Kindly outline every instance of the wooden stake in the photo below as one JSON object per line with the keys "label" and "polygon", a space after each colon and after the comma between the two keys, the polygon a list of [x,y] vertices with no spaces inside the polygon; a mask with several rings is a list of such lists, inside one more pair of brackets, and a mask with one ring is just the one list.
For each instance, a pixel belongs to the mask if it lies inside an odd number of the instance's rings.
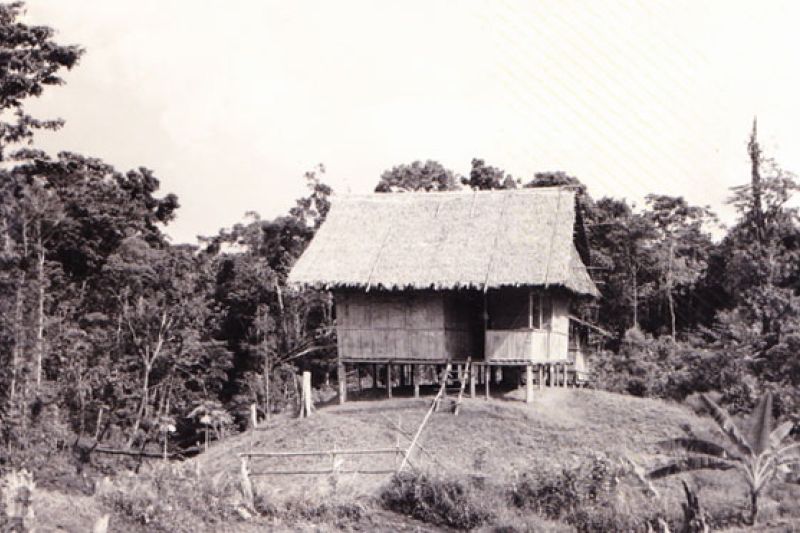
{"label": "wooden stake", "polygon": [[[311,373],[308,371],[304,371],[302,377],[302,390],[301,403],[300,418],[311,416],[313,409],[311,382]],[[340,394],[341,395],[344,381],[340,379]],[[340,395],[340,401],[342,403],[344,403],[344,399]],[[342,369],[343,365],[341,365]]]}
{"label": "wooden stake", "polygon": [[484,377],[485,395],[485,399],[488,400],[490,399],[490,386],[491,378],[490,374],[491,370],[490,366],[488,364],[484,366]]}
{"label": "wooden stake", "polygon": [[413,365],[413,376],[412,374],[414,389],[414,398],[420,398],[420,394],[421,370],[419,365]]}
{"label": "wooden stake", "polygon": [[392,398],[392,373],[391,364],[386,364],[386,384],[387,394],[388,398]]}

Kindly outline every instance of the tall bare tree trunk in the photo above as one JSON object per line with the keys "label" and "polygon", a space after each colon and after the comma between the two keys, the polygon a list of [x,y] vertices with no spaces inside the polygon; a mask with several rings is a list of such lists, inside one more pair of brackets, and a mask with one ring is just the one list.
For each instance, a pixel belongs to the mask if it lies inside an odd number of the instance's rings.
{"label": "tall bare tree trunk", "polygon": [[128,440],[127,447],[130,448],[133,444],[142,420],[145,415],[146,406],[149,401],[149,379],[152,365],[146,364],[144,369],[143,376],[142,395],[140,404],[131,434]]}
{"label": "tall bare tree trunk", "polygon": [[670,241],[668,266],[667,277],[667,295],[671,324],[671,338],[674,343],[676,340],[676,318],[674,304],[674,300],[672,292],[673,284],[673,267],[674,245],[674,236]]}
{"label": "tall bare tree trunk", "polygon": [[12,361],[10,391],[10,397],[13,399],[17,391],[18,385],[20,364],[22,357],[22,351],[24,340],[24,329],[23,325],[24,313],[24,286],[26,279],[25,273],[21,272],[18,278],[15,294],[15,301],[14,322],[13,326],[14,332],[14,345],[12,351]]}
{"label": "tall bare tree trunk", "polygon": [[41,380],[44,355],[44,321],[45,277],[44,267],[45,265],[45,253],[43,241],[41,233],[41,222],[37,221],[37,305],[37,318],[35,348],[36,350],[36,388],[38,392],[41,385]]}
{"label": "tall bare tree trunk", "polygon": [[633,268],[633,285],[632,283],[633,300],[632,304],[633,310],[633,325],[637,330],[638,328],[638,279],[637,270]]}
{"label": "tall bare tree trunk", "polygon": [[265,350],[264,375],[264,383],[265,391],[264,408],[266,419],[269,420],[271,412],[271,370],[272,372],[270,355]]}
{"label": "tall bare tree trunk", "polygon": [[[19,274],[15,293],[14,330],[14,346],[12,352],[12,375],[10,387],[10,396],[12,400],[18,391],[20,376],[20,369],[24,355],[25,337],[24,319],[25,287],[27,281],[27,277],[23,260]],[[26,258],[28,254],[27,229],[27,222],[23,217],[22,224],[22,241],[23,248],[21,258]]]}
{"label": "tall bare tree trunk", "polygon": [[760,173],[761,151],[757,138],[757,119],[754,117],[753,127],[748,145],[748,152],[751,162],[751,185],[753,197],[753,217],[758,241],[763,245],[766,236],[764,216],[762,202],[762,186]]}

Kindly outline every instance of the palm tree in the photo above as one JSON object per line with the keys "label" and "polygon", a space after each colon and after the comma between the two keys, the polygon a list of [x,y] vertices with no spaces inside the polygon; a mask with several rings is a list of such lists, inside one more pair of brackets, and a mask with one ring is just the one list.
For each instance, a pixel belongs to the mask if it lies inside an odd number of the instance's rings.
{"label": "palm tree", "polygon": [[711,415],[728,440],[723,444],[696,438],[680,438],[664,442],[671,448],[680,448],[692,454],[674,461],[648,473],[648,478],[657,479],[684,472],[706,469],[715,470],[739,469],[749,487],[751,510],[750,521],[755,524],[758,513],[758,496],[780,469],[792,464],[800,463],[800,456],[788,454],[800,448],[800,443],[782,445],[795,425],[792,421],[786,421],[773,430],[772,409],[772,394],[767,392],[760,400],[750,418],[751,430],[747,435],[738,427],[724,410],[706,395],[700,395]]}

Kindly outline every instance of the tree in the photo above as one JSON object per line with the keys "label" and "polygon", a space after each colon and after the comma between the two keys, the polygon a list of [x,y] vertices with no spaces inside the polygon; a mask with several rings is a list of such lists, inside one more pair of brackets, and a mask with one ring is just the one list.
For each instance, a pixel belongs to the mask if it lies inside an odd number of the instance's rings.
{"label": "tree", "polygon": [[[225,339],[228,347],[235,354],[230,379],[235,384],[234,402],[242,406],[257,403],[267,417],[280,402],[287,403],[295,390],[294,376],[298,366],[307,369],[315,367],[326,373],[331,363],[335,341],[332,325],[333,309],[331,294],[326,291],[288,289],[285,281],[293,264],[302,253],[329,210],[331,189],[319,180],[319,168],[305,175],[310,195],[298,199],[288,215],[264,221],[256,213],[248,213],[249,221],[220,232],[216,237],[208,239],[207,253],[211,255],[216,273],[215,303],[220,311],[219,338]],[[236,252],[222,251],[235,248]]]}
{"label": "tree", "polygon": [[474,190],[511,189],[517,188],[519,184],[519,180],[502,170],[498,168],[487,165],[483,159],[474,158],[471,162],[471,168],[469,176],[465,178],[461,178],[461,183]]}
{"label": "tree", "polygon": [[21,1],[0,5],[0,162],[6,159],[8,146],[23,141],[29,141],[37,129],[58,129],[63,123],[59,120],[38,120],[24,110],[24,102],[30,98],[40,96],[45,88],[64,83],[59,73],[63,69],[70,69],[76,65],[83,52],[79,47],[61,45],[53,40],[54,30],[46,26],[29,26],[19,20],[24,12],[24,5]]}
{"label": "tree", "polygon": [[591,204],[587,214],[588,236],[592,259],[593,275],[601,285],[604,297],[600,301],[599,318],[604,327],[617,333],[620,339],[629,328],[640,329],[640,309],[647,294],[647,288],[654,283],[654,258],[649,244],[655,236],[655,230],[651,220],[642,214],[635,212],[626,202],[609,198],[603,198]]}
{"label": "tree", "polygon": [[651,471],[647,476],[651,479],[657,479],[680,473],[703,469],[716,470],[725,470],[736,469],[741,472],[748,486],[751,506],[750,521],[755,525],[758,515],[758,498],[762,491],[774,478],[780,469],[789,465],[800,463],[800,456],[789,453],[800,448],[800,443],[783,444],[794,426],[794,422],[786,421],[773,430],[772,407],[772,396],[768,393],[762,397],[750,418],[751,433],[747,434],[738,427],[723,409],[706,395],[701,396],[712,417],[719,427],[726,439],[724,443],[696,438],[680,438],[665,442],[666,447],[684,449],[692,455],[674,461],[669,464]]}
{"label": "tree", "polygon": [[705,283],[708,287],[706,294],[719,294],[720,306],[713,329],[709,332],[714,348],[741,361],[749,381],[736,390],[726,392],[726,399],[738,405],[747,405],[758,392],[768,390],[775,392],[777,409],[791,412],[800,407],[800,370],[796,356],[800,343],[800,221],[797,208],[789,202],[800,188],[797,177],[779,166],[774,160],[764,157],[756,142],[755,131],[751,134],[748,152],[751,156],[751,183],[734,188],[731,201],[740,217],[711,256]]}
{"label": "tree", "polygon": [[[171,406],[179,411],[192,401],[193,396],[219,392],[226,377],[225,371],[229,365],[229,356],[224,348],[205,333],[211,310],[205,301],[210,291],[210,279],[205,278],[200,257],[194,257],[194,249],[177,247],[155,249],[136,236],[124,241],[119,251],[110,258],[104,269],[109,303],[120,327],[115,348],[119,369],[124,370],[127,378],[122,391],[131,400],[138,397],[128,441],[130,447],[139,436],[138,432],[143,422],[169,414],[166,410]],[[133,388],[132,384],[138,384],[138,395]]]}
{"label": "tree", "polygon": [[450,170],[443,167],[439,162],[428,160],[423,163],[419,161],[415,161],[410,164],[398,165],[384,172],[381,176],[374,192],[403,192],[424,191],[428,192],[441,191],[453,191],[459,188],[456,175]]}
{"label": "tree", "polygon": [[705,226],[715,221],[717,217],[706,207],[691,206],[681,197],[651,194],[646,197],[648,209],[645,215],[655,228],[655,238],[652,245],[657,258],[658,268],[661,274],[659,282],[660,288],[666,298],[669,315],[669,330],[672,340],[676,340],[677,330],[677,321],[675,299],[675,292],[681,290],[686,295],[693,289],[707,265],[708,255],[712,245],[710,236],[705,230]]}
{"label": "tree", "polygon": [[557,186],[564,187],[570,187],[576,189],[579,195],[588,194],[585,185],[578,179],[562,171],[551,171],[547,172],[539,172],[534,174],[534,178],[523,186],[526,188],[545,187],[553,187]]}

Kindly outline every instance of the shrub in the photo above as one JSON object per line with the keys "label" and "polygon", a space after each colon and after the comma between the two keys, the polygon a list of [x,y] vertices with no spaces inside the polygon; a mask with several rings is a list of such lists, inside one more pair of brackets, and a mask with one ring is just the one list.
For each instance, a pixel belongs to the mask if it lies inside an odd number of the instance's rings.
{"label": "shrub", "polygon": [[3,531],[33,531],[34,525],[34,512],[32,503],[35,487],[32,474],[24,470],[7,473],[0,481],[0,525]]}
{"label": "shrub", "polygon": [[122,476],[113,481],[102,484],[98,487],[98,496],[121,520],[147,526],[148,531],[163,531],[188,532],[198,530],[198,524],[220,525],[236,518],[236,491],[232,482],[221,474],[211,478],[199,478],[181,466],[166,465],[154,469],[152,475],[132,476]]}
{"label": "shrub", "polygon": [[508,489],[507,495],[511,505],[519,509],[533,512],[552,520],[559,520],[571,525],[579,532],[631,531],[646,529],[648,523],[654,523],[660,516],[642,510],[620,509],[619,491],[622,478],[628,474],[626,467],[601,457],[595,457],[573,468],[565,468],[560,471],[541,471],[525,473]]}
{"label": "shrub", "polygon": [[400,473],[395,475],[381,494],[381,503],[388,509],[431,524],[461,529],[471,529],[489,522],[494,518],[493,512],[487,508],[484,502],[473,494],[472,489],[462,481],[455,479],[436,478],[422,473]]}
{"label": "shrub", "polygon": [[353,501],[331,501],[317,502],[310,498],[290,499],[280,508],[261,502],[256,504],[263,510],[265,515],[278,517],[290,523],[305,520],[317,524],[330,523],[342,528],[348,523],[357,522],[364,518],[367,514],[366,508],[361,503]]}

